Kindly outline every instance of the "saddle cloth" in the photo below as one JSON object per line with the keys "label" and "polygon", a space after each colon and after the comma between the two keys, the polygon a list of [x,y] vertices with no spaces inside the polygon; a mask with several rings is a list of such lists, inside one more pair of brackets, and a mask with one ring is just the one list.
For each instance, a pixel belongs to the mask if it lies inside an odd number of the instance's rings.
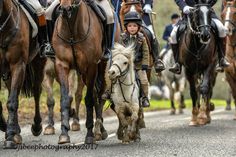
{"label": "saddle cloth", "polygon": [[38,27],[36,21],[36,19],[34,19],[27,9],[20,3],[18,1],[18,4],[25,14],[28,19],[30,24],[32,28],[32,36],[30,37],[35,38],[37,36],[38,32]]}

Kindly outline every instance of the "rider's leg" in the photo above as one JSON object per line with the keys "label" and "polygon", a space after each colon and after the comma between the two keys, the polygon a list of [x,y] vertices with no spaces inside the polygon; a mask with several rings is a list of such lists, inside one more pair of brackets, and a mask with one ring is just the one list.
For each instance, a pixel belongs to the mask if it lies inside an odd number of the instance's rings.
{"label": "rider's leg", "polygon": [[145,13],[143,16],[144,23],[146,24],[148,29],[151,33],[153,37],[152,48],[153,48],[152,53],[152,55],[154,60],[155,66],[154,64],[156,72],[158,73],[164,70],[165,70],[165,66],[161,59],[160,60],[159,54],[160,50],[158,41],[156,37],[152,23],[150,19],[152,17],[148,17],[151,15]]}
{"label": "rider's leg", "polygon": [[48,39],[47,23],[46,21],[45,12],[40,3],[38,2],[40,1],[31,0],[27,0],[28,3],[31,4],[32,8],[33,6],[35,10],[38,17],[39,28],[39,36],[40,50],[40,54],[41,56],[45,56],[54,57],[54,53],[50,43]]}
{"label": "rider's leg", "polygon": [[218,55],[219,63],[217,67],[217,71],[223,71],[223,68],[227,67],[228,65],[229,67],[229,63],[225,58],[225,44],[226,30],[224,26],[220,20],[216,18],[211,19],[213,20],[217,27],[219,35],[219,39],[217,44],[218,46]]}
{"label": "rider's leg", "polygon": [[178,26],[175,26],[172,31],[171,34],[171,46],[174,56],[175,62],[176,62],[173,67],[172,67],[168,70],[174,73],[179,74],[180,74],[182,69],[180,64],[179,61],[179,46],[177,40],[177,36]]}
{"label": "rider's leg", "polygon": [[56,6],[60,4],[60,1],[58,0],[54,0],[51,5],[47,8],[45,12],[46,18],[47,20],[51,21],[52,20],[52,16],[53,12],[56,7]]}
{"label": "rider's leg", "polygon": [[147,76],[146,71],[142,70],[138,70],[137,73],[140,80],[141,86],[142,93],[141,91],[142,97],[142,106],[145,107],[149,107],[150,105],[148,97],[149,88],[149,84]]}

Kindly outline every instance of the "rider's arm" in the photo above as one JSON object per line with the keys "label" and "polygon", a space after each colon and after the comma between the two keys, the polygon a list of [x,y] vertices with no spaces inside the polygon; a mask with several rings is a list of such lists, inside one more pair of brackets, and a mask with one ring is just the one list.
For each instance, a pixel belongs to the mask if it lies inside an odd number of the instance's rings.
{"label": "rider's arm", "polygon": [[211,0],[210,3],[211,6],[214,6],[217,2],[217,0]]}
{"label": "rider's arm", "polygon": [[162,36],[163,40],[164,40],[168,42],[168,38],[170,37],[169,32],[168,28],[169,30],[169,26],[166,26],[163,34],[163,38]]}
{"label": "rider's arm", "polygon": [[145,38],[143,39],[142,48],[143,57],[142,62],[142,66],[145,65],[146,66],[147,65],[148,67],[149,63],[149,51],[147,43]]}
{"label": "rider's arm", "polygon": [[175,2],[179,7],[183,12],[184,7],[187,6],[186,2],[183,0],[175,0]]}

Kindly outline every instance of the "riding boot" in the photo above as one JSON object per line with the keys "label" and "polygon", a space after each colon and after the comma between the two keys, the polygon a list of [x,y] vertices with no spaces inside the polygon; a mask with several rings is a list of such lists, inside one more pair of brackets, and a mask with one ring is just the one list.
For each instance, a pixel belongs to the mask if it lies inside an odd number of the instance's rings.
{"label": "riding boot", "polygon": [[150,85],[146,84],[141,84],[141,88],[142,92],[141,90],[142,103],[142,107],[150,107],[150,103],[148,97],[148,86]]}
{"label": "riding boot", "polygon": [[106,21],[106,17],[104,16],[99,8],[95,2],[95,0],[85,0],[89,3],[88,4],[93,10],[96,14],[102,21],[102,22]]}
{"label": "riding boot", "polygon": [[176,74],[181,74],[182,68],[179,62],[179,48],[178,44],[171,44],[172,49],[174,56],[175,62],[176,62],[174,66],[169,69],[169,71],[170,71]]}
{"label": "riding boot", "polygon": [[109,60],[109,59],[111,55],[112,44],[113,38],[113,34],[114,24],[107,24],[105,27],[105,46],[106,48],[103,55],[102,60],[106,60],[105,61]]}
{"label": "riding boot", "polygon": [[226,60],[225,55],[225,47],[224,40],[226,39],[222,38],[219,38],[218,47],[218,58],[219,62],[216,68],[216,71],[218,72],[222,72],[225,70],[223,69],[227,67],[231,64]]}
{"label": "riding boot", "polygon": [[161,71],[165,70],[165,66],[163,62],[159,57],[158,59],[159,49],[159,45],[157,39],[155,38],[152,44],[153,49],[152,54],[154,61],[155,65],[155,69],[156,73],[160,73]]}
{"label": "riding boot", "polygon": [[39,32],[39,36],[40,50],[40,56],[43,57],[55,57],[55,55],[51,45],[48,39],[48,34],[47,25],[46,25],[47,23],[45,17],[45,15],[42,15],[38,17],[39,23],[39,29],[38,27]]}

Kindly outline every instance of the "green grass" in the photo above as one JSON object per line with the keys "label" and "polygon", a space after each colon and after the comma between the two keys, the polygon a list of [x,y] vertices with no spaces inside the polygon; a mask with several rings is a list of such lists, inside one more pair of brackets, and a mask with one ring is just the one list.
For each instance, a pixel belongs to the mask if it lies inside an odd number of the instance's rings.
{"label": "green grass", "polygon": [[[169,100],[152,100],[150,101],[151,105],[149,108],[145,109],[145,111],[152,111],[159,110],[170,109],[171,104]],[[224,100],[211,99],[213,100],[211,102],[215,104],[215,107],[224,106],[226,105],[226,101]],[[188,109],[192,108],[192,104],[191,99],[187,99],[186,101],[185,99],[186,108],[190,108]],[[176,107],[177,109],[178,105],[176,102]]]}

